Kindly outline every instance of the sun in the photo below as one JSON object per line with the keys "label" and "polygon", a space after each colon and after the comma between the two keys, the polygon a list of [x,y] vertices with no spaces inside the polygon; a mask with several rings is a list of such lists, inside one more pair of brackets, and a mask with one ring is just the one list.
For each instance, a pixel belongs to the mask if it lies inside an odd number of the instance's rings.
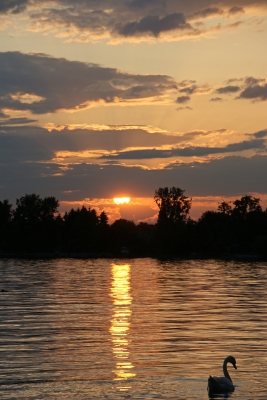
{"label": "sun", "polygon": [[130,198],[128,197],[122,197],[118,198],[115,198],[113,199],[114,203],[119,205],[122,204],[129,204],[130,200]]}

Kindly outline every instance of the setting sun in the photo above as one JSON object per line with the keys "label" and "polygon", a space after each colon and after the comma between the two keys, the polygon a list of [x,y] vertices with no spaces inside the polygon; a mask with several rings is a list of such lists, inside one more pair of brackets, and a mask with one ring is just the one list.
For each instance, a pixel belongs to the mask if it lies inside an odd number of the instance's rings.
{"label": "setting sun", "polygon": [[129,204],[130,200],[130,198],[128,197],[123,197],[119,198],[115,198],[113,199],[115,204]]}

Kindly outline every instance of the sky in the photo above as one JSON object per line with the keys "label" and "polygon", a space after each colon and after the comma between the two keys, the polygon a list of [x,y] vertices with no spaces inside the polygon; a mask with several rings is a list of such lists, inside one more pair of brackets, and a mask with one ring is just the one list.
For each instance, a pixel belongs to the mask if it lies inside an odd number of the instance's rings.
{"label": "sky", "polygon": [[[159,187],[180,187],[192,201],[191,218],[199,218],[204,211],[216,209],[223,200],[232,201],[247,194],[259,197],[267,207],[267,4],[266,0],[122,0],[118,1],[100,0],[1,0],[0,8],[0,200],[9,199],[14,205],[16,199],[30,193],[38,193],[41,197],[54,196],[60,201],[61,212],[84,205],[107,213],[111,222],[121,217],[135,221],[156,222],[158,211],[152,197]],[[130,204],[119,205],[114,203],[113,197],[131,197]]]}

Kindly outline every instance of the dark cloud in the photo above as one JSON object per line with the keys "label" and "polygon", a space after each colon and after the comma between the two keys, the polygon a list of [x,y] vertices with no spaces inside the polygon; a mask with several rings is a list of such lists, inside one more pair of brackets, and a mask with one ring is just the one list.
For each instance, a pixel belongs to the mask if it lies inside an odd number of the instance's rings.
{"label": "dark cloud", "polygon": [[[210,0],[191,1],[179,0],[122,0],[115,2],[111,0],[103,0],[99,1],[93,0],[45,0],[41,2],[37,0],[30,0],[36,7],[29,13],[34,29],[46,30],[52,27],[64,31],[64,37],[70,36],[70,40],[88,41],[97,37],[110,37],[117,40],[137,38],[143,40],[150,38],[164,37],[164,33],[169,36],[172,31],[176,37],[184,37],[186,32],[191,36],[206,35],[211,28],[205,26],[204,22],[205,18],[222,16],[224,18],[228,18],[244,12],[247,6],[266,6],[266,0],[258,0],[255,4],[255,0],[236,0],[234,6],[232,0],[225,0],[218,2]],[[10,7],[9,3],[20,3],[26,4],[28,0],[5,0],[5,7]],[[194,18],[194,27],[187,22]]]}
{"label": "dark cloud", "polygon": [[[160,132],[149,133],[145,128],[131,127],[116,127],[94,129],[66,128],[59,131],[55,130],[47,131],[46,129],[32,125],[26,126],[22,126],[0,124],[0,138],[2,159],[4,159],[12,165],[18,161],[26,163],[33,160],[40,161],[50,161],[54,159],[56,154],[66,163],[69,157],[75,157],[78,163],[82,156],[82,152],[89,152],[93,158],[97,158],[101,161],[106,160],[131,160],[184,157],[201,157],[216,154],[221,154],[237,152],[248,150],[265,150],[265,141],[266,131],[258,132],[251,136],[250,140],[237,143],[229,144],[224,147],[212,147],[196,146],[176,147],[181,143],[187,143],[193,140],[215,133],[224,133],[226,130],[216,131],[196,131],[173,135]],[[148,149],[132,150],[124,150],[141,144]],[[156,149],[166,145],[176,146],[168,150]],[[64,152],[70,152],[70,155],[64,154]],[[100,155],[108,151],[109,154]],[[11,151],[13,146],[14,155]]]}
{"label": "dark cloud", "polygon": [[[17,126],[13,124],[8,125],[3,123],[0,126],[0,132],[1,154],[10,165],[14,164],[19,160],[26,163],[33,160],[45,161],[47,162],[52,160],[58,152],[70,152],[76,159],[79,163],[81,158],[80,153],[85,152],[95,153],[95,157],[99,157],[99,153],[102,154],[106,151],[119,151],[142,144],[142,146],[151,147],[155,146],[159,147],[169,145],[176,145],[180,143],[187,143],[192,140],[214,134],[214,131],[195,131],[177,135],[173,135],[160,132],[149,133],[145,128],[119,126],[115,127],[94,129],[83,129],[71,127],[71,129],[53,130],[49,131],[44,128],[32,125],[28,126]],[[68,162],[69,156],[64,154],[60,156],[65,163]],[[14,155],[12,152],[12,143],[14,147]],[[219,134],[221,131],[215,132]]]}
{"label": "dark cloud", "polygon": [[210,16],[216,15],[220,15],[224,13],[224,9],[223,11],[221,8],[213,6],[211,6],[206,8],[205,8],[198,11],[193,14],[193,17],[197,17],[206,18]]}
{"label": "dark cloud", "polygon": [[177,85],[179,92],[188,96],[195,94],[202,94],[210,92],[211,88],[208,84],[202,85],[197,85],[196,81],[194,80],[186,80],[179,82]]}
{"label": "dark cloud", "polygon": [[221,102],[224,100],[220,97],[214,97],[216,98],[211,98],[210,101],[213,102]]}
{"label": "dark cloud", "polygon": [[164,1],[162,0],[158,1],[152,0],[133,0],[129,2],[128,7],[131,9],[143,9],[149,7],[154,7],[158,5],[164,6]]}
{"label": "dark cloud", "polygon": [[[164,75],[135,75],[112,68],[105,68],[95,64],[91,64],[54,58],[43,55],[32,55],[15,52],[0,53],[1,72],[0,77],[0,108],[7,108],[15,110],[29,110],[33,113],[38,114],[53,112],[62,109],[82,109],[93,103],[101,101],[108,103],[143,99],[162,95],[171,90],[176,88],[176,83],[171,77]],[[26,100],[22,96],[29,96]]]}
{"label": "dark cloud", "polygon": [[23,12],[26,8],[29,3],[29,0],[1,0],[0,3],[0,14],[3,13],[12,12],[10,13],[17,14]]}
{"label": "dark cloud", "polygon": [[224,87],[218,88],[215,92],[215,93],[222,94],[236,93],[237,92],[241,90],[241,88],[239,86],[229,85]]}
{"label": "dark cloud", "polygon": [[234,82],[243,82],[244,80],[244,78],[229,78],[231,79],[227,79],[225,82],[225,83],[230,84]]}
{"label": "dark cloud", "polygon": [[186,164],[170,165],[164,169],[148,170],[137,167],[128,168],[118,165],[103,166],[88,164],[69,165],[69,170],[63,170],[60,164],[47,163],[43,164],[35,163],[13,164],[7,170],[0,168],[0,199],[9,198],[11,202],[27,193],[37,193],[43,196],[54,195],[60,200],[81,200],[85,198],[109,198],[116,197],[117,193],[126,193],[134,197],[153,197],[155,188],[169,186],[178,186],[186,190],[186,195],[193,196],[232,196],[254,192],[261,193],[267,193],[267,185],[266,174],[262,172],[267,170],[267,156],[255,156],[251,158],[233,156],[202,163],[197,162]]}
{"label": "dark cloud", "polygon": [[266,137],[267,139],[267,129],[264,130],[260,131],[259,131],[254,134],[255,137],[258,138],[264,138]]}
{"label": "dark cloud", "polygon": [[230,8],[229,13],[232,14],[237,14],[244,13],[245,11],[243,7],[239,6],[234,6]]}
{"label": "dark cloud", "polygon": [[266,146],[264,140],[258,139],[254,139],[237,143],[229,144],[224,147],[201,147],[193,146],[182,148],[177,148],[168,150],[154,149],[134,150],[124,151],[114,154],[104,155],[99,158],[104,159],[157,159],[161,158],[184,157],[197,157],[210,155],[215,154],[229,153],[255,149],[265,150]]}
{"label": "dark cloud", "polygon": [[246,77],[244,80],[245,85],[250,86],[256,85],[261,83],[266,81],[265,80],[264,78],[255,78],[251,76],[250,77]]}
{"label": "dark cloud", "polygon": [[[214,92],[221,94],[234,93],[241,91],[237,99],[248,99],[256,101],[263,101],[267,100],[267,84],[265,78],[256,78],[252,76],[249,76],[244,78],[235,78],[229,79],[225,82],[231,85],[219,88]],[[230,84],[234,82],[239,82],[239,86],[232,85]]]}
{"label": "dark cloud", "polygon": [[0,111],[0,119],[8,119],[9,117],[9,115],[8,115],[1,110]]}
{"label": "dark cloud", "polygon": [[[6,125],[18,125],[27,124],[35,122],[37,122],[37,120],[27,118],[23,118],[24,117],[20,118],[10,118],[3,120],[5,121],[0,121],[0,127]],[[1,112],[0,114],[0,119],[1,117]]]}
{"label": "dark cloud", "polygon": [[186,93],[187,95],[191,95],[195,93],[197,91],[198,87],[196,84],[195,84],[188,86],[184,88],[182,88],[179,90],[181,94],[182,93]]}
{"label": "dark cloud", "polygon": [[188,110],[193,110],[193,108],[188,106],[184,107],[179,107],[175,110],[177,111]]}
{"label": "dark cloud", "polygon": [[[57,151],[64,151],[79,152],[88,150],[92,151],[97,150],[109,150],[107,151],[121,150],[131,147],[135,147],[138,143],[142,143],[142,146],[151,146],[174,145],[191,139],[209,134],[211,132],[191,132],[181,135],[173,135],[154,132],[150,134],[145,128],[131,127],[116,127],[108,129],[103,128],[98,130],[73,128],[69,129],[65,128],[60,131],[52,130],[50,132],[43,128],[35,126],[7,126],[0,123],[0,140],[3,152],[5,152],[4,142],[2,142],[2,137],[8,137],[15,142],[19,140],[23,143],[24,138],[27,143],[26,149],[28,149],[28,153],[24,153],[23,160],[28,161],[27,154],[29,154],[29,160],[32,153],[39,147],[41,152],[45,149],[49,150],[50,160]],[[14,162],[10,153],[9,158],[11,163]],[[33,143],[32,147],[30,143]]]}
{"label": "dark cloud", "polygon": [[1,146],[0,147],[0,160],[1,165],[6,164],[6,169],[12,168],[16,165],[18,169],[21,163],[27,163],[35,161],[48,161],[52,159],[54,155],[54,152],[48,149],[47,146],[41,146],[35,139],[30,137],[9,135],[1,134],[0,137]]}
{"label": "dark cloud", "polygon": [[189,101],[190,101],[190,96],[179,96],[181,97],[177,97],[176,102],[176,103],[181,104],[183,104]]}
{"label": "dark cloud", "polygon": [[174,30],[178,30],[191,29],[191,26],[186,21],[185,17],[183,13],[174,13],[165,16],[161,18],[159,16],[149,15],[143,18],[138,21],[132,22],[127,23],[123,25],[118,24],[115,29],[118,34],[125,37],[138,36],[141,34],[148,34],[158,38],[161,32],[166,32]]}
{"label": "dark cloud", "polygon": [[249,86],[243,90],[240,94],[238,98],[241,99],[249,99],[257,101],[266,101],[267,99],[267,83],[263,85],[258,85]]}

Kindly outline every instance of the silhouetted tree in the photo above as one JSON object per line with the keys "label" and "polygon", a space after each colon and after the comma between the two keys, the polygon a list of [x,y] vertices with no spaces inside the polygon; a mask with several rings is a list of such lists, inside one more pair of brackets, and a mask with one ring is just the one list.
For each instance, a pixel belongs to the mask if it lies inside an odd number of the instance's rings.
{"label": "silhouetted tree", "polygon": [[97,230],[96,230],[99,220],[96,211],[92,209],[82,206],[81,210],[79,207],[76,211],[72,209],[69,213],[65,213],[63,218],[65,225],[64,245],[66,250],[76,252],[84,252],[93,251],[95,248],[97,240]]}
{"label": "silhouetted tree", "polygon": [[247,196],[243,196],[240,200],[235,200],[233,203],[235,207],[231,212],[235,215],[240,215],[245,216],[247,213],[255,211],[262,211],[262,209],[259,203],[261,199],[255,197],[246,195]]}
{"label": "silhouetted tree", "polygon": [[16,206],[14,210],[8,200],[0,201],[0,251],[52,252],[56,250],[71,252],[89,252],[93,253],[110,252],[119,253],[122,247],[129,247],[133,254],[147,255],[156,253],[168,255],[177,254],[183,255],[192,252],[200,252],[204,255],[242,252],[247,253],[256,252],[267,257],[267,211],[262,211],[259,198],[246,195],[234,201],[232,206],[224,201],[218,205],[218,211],[205,211],[197,222],[189,218],[189,212],[192,200],[184,195],[184,191],[179,188],[159,188],[155,193],[154,199],[159,208],[158,220],[156,226],[142,221],[137,225],[132,221],[120,219],[109,225],[107,214],[103,211],[99,216],[96,210],[84,207],[66,212],[63,218],[57,212],[59,204],[55,197],[46,197],[42,199],[38,194],[28,194],[16,200]]}
{"label": "silhouetted tree", "polygon": [[252,250],[254,240],[256,235],[256,230],[259,233],[262,222],[262,209],[259,203],[261,199],[251,196],[247,195],[238,199],[233,202],[234,207],[231,213],[232,219],[232,231],[234,239],[233,242],[233,251],[238,252],[248,252]]}
{"label": "silhouetted tree", "polygon": [[187,221],[192,199],[184,196],[184,190],[177,187],[170,188],[166,187],[164,188],[160,188],[155,191],[154,199],[159,209],[157,224],[157,247],[161,252],[182,253],[184,250],[187,237],[186,221]]}
{"label": "silhouetted tree", "polygon": [[6,199],[2,201],[0,201],[0,223],[1,227],[2,225],[7,223],[10,222],[12,215],[12,210],[11,212],[12,206],[12,204],[8,202],[10,201]]}
{"label": "silhouetted tree", "polygon": [[135,223],[133,221],[129,221],[125,219],[118,219],[112,224],[110,228],[111,232],[111,239],[114,250],[115,249],[118,251],[122,247],[134,247],[136,244],[137,236],[137,232]]}
{"label": "silhouetted tree", "polygon": [[110,245],[110,227],[108,224],[108,218],[107,214],[103,211],[102,211],[99,216],[98,235],[98,237],[96,249],[101,252],[102,251],[109,251]]}
{"label": "silhouetted tree", "polygon": [[202,215],[197,224],[196,231],[195,249],[199,252],[214,253],[224,253],[229,252],[231,244],[232,239],[231,224],[231,217],[229,213],[225,212],[206,211]]}
{"label": "silhouetted tree", "polygon": [[107,215],[103,210],[100,214],[99,219],[99,223],[102,225],[108,225],[108,217]]}
{"label": "silhouetted tree", "polygon": [[0,250],[3,251],[8,250],[8,245],[10,241],[11,227],[11,223],[12,213],[11,208],[12,210],[12,204],[8,202],[10,201],[6,199],[2,201],[0,201]]}
{"label": "silhouetted tree", "polygon": [[55,237],[54,215],[57,211],[59,205],[58,200],[54,197],[47,197],[43,199],[38,195],[34,194],[26,194],[26,195],[16,200],[16,208],[13,212],[14,236],[14,247],[18,250],[23,250],[31,252],[34,251],[50,251],[54,250],[56,240]]}
{"label": "silhouetted tree", "polygon": [[53,219],[54,215],[57,211],[59,204],[58,200],[54,197],[47,197],[43,199],[38,195],[34,194],[27,194],[16,201],[16,208],[14,212],[14,219],[17,221],[21,221],[34,223],[48,219]]}
{"label": "silhouetted tree", "polygon": [[158,223],[164,222],[168,221],[172,223],[181,222],[185,221],[189,213],[191,206],[192,199],[188,198],[189,197],[184,196],[184,190],[177,187],[170,188],[166,187],[164,188],[160,188],[155,191],[154,199],[156,203],[159,208]]}
{"label": "silhouetted tree", "polygon": [[223,202],[219,204],[218,209],[219,212],[225,214],[229,215],[231,214],[232,208],[229,203],[228,203],[224,201]]}
{"label": "silhouetted tree", "polygon": [[146,254],[147,252],[151,251],[155,252],[155,237],[156,229],[155,225],[147,223],[148,222],[140,222],[136,227],[138,243],[138,251],[142,253],[142,254]]}

